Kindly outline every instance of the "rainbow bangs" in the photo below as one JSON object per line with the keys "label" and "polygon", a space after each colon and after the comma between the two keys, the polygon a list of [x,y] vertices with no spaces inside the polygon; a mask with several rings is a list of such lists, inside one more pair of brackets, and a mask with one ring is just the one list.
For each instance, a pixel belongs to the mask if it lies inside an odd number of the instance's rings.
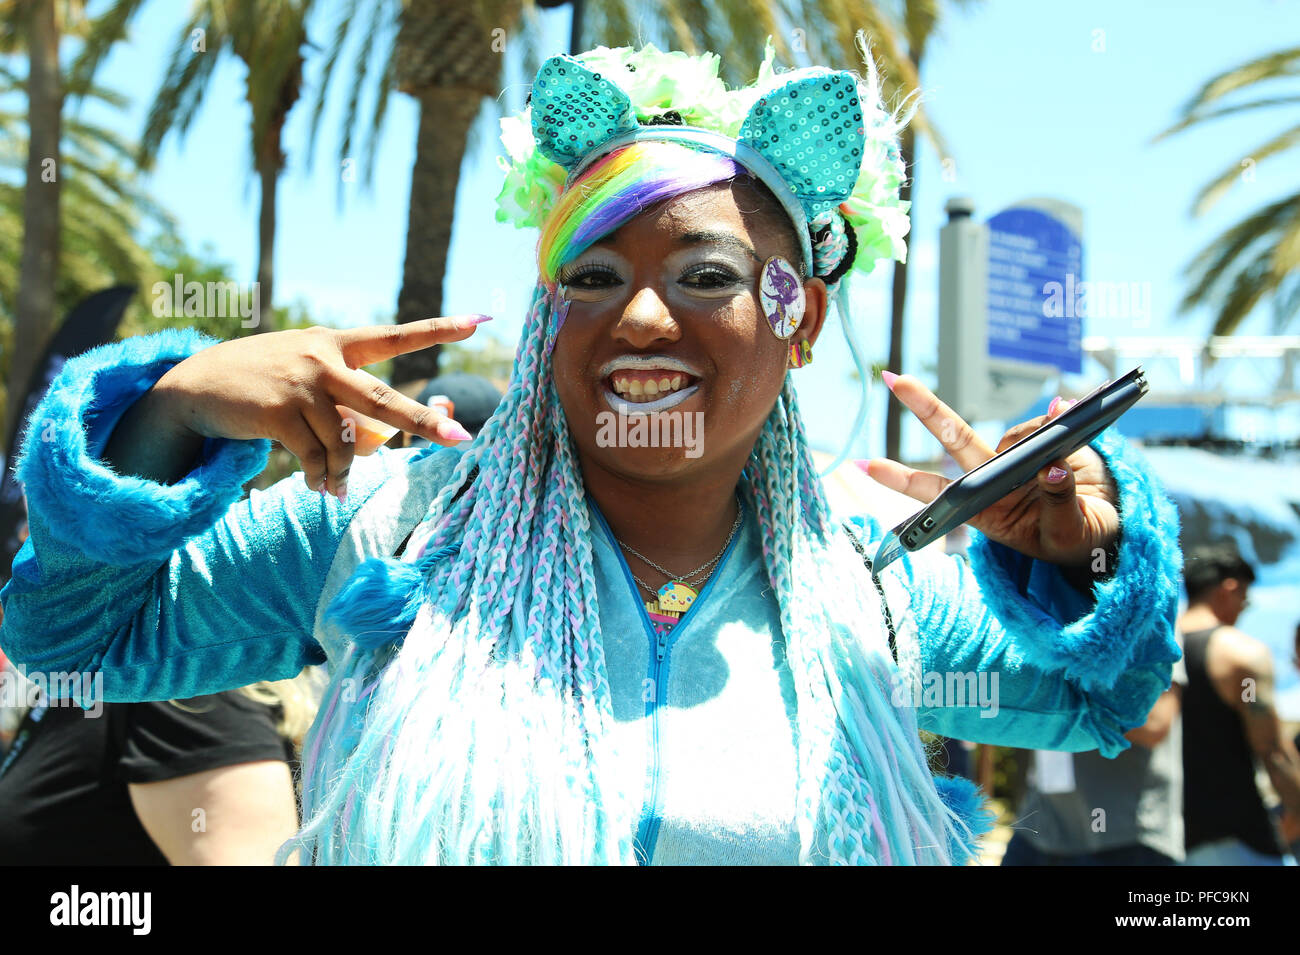
{"label": "rainbow bangs", "polygon": [[559,269],[593,244],[657,202],[736,177],[746,171],[733,160],[711,150],[695,149],[673,143],[648,141],[630,144],[597,161],[563,193],[543,227],[538,246],[539,278],[549,289],[554,287]]}

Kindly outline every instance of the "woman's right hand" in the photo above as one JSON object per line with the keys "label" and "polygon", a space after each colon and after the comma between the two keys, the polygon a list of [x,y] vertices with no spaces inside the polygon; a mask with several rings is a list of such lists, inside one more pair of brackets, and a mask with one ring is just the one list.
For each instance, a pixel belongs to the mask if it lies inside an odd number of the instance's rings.
{"label": "woman's right hand", "polygon": [[[169,369],[123,418],[111,438],[104,457],[134,473],[157,472],[153,457],[128,444],[162,432],[181,438],[271,439],[280,443],[300,460],[307,485],[343,498],[353,455],[370,453],[399,429],[448,447],[470,437],[456,421],[407,397],[360,367],[437,344],[466,340],[487,316],[455,316],[401,324],[339,330],[320,327],[268,333],[222,342],[195,354]],[[376,423],[389,426],[389,434],[377,433]],[[178,471],[174,463],[162,471]]]}

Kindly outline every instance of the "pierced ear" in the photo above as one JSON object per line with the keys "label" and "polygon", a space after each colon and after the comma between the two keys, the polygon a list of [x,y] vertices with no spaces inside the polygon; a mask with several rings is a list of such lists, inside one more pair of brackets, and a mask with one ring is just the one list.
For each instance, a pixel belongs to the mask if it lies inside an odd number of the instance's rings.
{"label": "pierced ear", "polygon": [[814,276],[803,283],[805,302],[805,313],[799,328],[800,334],[809,341],[810,346],[814,344],[816,339],[824,329],[830,306],[830,294],[822,277]]}

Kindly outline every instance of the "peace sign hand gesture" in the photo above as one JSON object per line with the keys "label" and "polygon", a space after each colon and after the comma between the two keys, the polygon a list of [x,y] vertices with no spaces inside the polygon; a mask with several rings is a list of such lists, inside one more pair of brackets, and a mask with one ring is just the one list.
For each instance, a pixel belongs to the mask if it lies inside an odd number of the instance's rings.
{"label": "peace sign hand gesture", "polygon": [[[1096,550],[1109,548],[1119,534],[1118,489],[1102,458],[1086,445],[1064,460],[1053,462],[1032,481],[1015,490],[967,522],[989,538],[1038,560],[1075,568],[1089,564]],[[1069,407],[1054,407],[1046,414],[1008,429],[995,450],[989,447],[970,426],[919,381],[906,375],[895,378],[891,390],[943,445],[961,467],[967,472],[1008,448]],[[868,473],[875,481],[924,503],[932,501],[952,481],[940,475],[910,468],[883,457],[869,462]]]}
{"label": "peace sign hand gesture", "polygon": [[401,324],[339,330],[320,327],[275,332],[222,342],[192,355],[170,369],[124,414],[105,450],[104,459],[121,472],[169,482],[183,476],[205,438],[277,440],[300,460],[308,487],[344,498],[352,457],[371,453],[401,429],[447,447],[471,437],[457,422],[401,394],[360,367],[423,348],[467,339],[488,316],[455,316]]}

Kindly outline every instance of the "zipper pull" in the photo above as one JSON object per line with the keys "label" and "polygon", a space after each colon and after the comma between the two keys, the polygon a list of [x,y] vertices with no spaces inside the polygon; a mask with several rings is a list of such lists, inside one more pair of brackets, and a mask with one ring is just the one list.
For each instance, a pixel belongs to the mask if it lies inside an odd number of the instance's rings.
{"label": "zipper pull", "polygon": [[658,632],[657,639],[656,658],[658,662],[662,662],[666,658],[668,639],[668,634],[665,632]]}

